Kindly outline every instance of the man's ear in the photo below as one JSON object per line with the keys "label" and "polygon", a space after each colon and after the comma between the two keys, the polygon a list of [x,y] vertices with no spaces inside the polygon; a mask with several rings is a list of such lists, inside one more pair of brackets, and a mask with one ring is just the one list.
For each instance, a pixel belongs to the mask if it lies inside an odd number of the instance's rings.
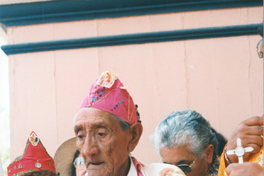
{"label": "man's ear", "polygon": [[143,131],[143,127],[141,123],[136,123],[131,125],[129,131],[130,129],[131,138],[129,142],[129,144],[128,148],[129,152],[132,152],[137,145],[141,136]]}
{"label": "man's ear", "polygon": [[211,144],[209,144],[207,148],[205,150],[205,158],[207,163],[210,164],[214,161],[211,160],[213,160],[214,146]]}

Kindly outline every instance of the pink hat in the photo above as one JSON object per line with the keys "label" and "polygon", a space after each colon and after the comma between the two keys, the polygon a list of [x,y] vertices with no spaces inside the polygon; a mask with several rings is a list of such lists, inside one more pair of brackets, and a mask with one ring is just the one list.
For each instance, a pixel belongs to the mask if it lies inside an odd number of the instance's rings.
{"label": "pink hat", "polygon": [[79,108],[90,107],[103,110],[115,115],[120,118],[124,120],[130,124],[136,123],[138,120],[135,106],[132,97],[131,97],[126,89],[121,82],[114,73],[107,71],[102,73],[100,77],[95,81],[91,87],[89,94],[85,97],[81,104]]}

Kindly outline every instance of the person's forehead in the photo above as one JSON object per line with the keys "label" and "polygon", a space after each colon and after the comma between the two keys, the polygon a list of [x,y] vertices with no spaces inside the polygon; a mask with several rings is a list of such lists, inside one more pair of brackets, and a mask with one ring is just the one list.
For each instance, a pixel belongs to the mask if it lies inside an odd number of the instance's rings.
{"label": "person's forehead", "polygon": [[113,115],[108,112],[99,109],[91,108],[83,108],[79,110],[76,116],[75,122],[75,126],[77,125],[81,125],[78,123],[82,123],[84,121],[88,123],[89,124],[95,124],[93,125],[100,124],[104,125],[111,124],[115,124],[117,120],[113,117]]}
{"label": "person's forehead", "polygon": [[94,108],[88,107],[90,108],[83,108],[78,111],[76,117],[76,119],[85,118],[95,118],[96,116],[97,120],[99,118],[103,120],[107,120],[111,119],[112,115],[109,112]]}
{"label": "person's forehead", "polygon": [[174,146],[172,147],[162,147],[161,149],[161,153],[176,153],[185,155],[187,152],[187,154],[191,154],[192,153],[187,146]]}
{"label": "person's forehead", "polygon": [[161,148],[160,153],[162,157],[163,161],[168,162],[174,164],[175,164],[182,161],[191,161],[194,156],[195,158],[195,154],[190,151],[189,150],[187,146],[177,146],[175,147],[165,147]]}

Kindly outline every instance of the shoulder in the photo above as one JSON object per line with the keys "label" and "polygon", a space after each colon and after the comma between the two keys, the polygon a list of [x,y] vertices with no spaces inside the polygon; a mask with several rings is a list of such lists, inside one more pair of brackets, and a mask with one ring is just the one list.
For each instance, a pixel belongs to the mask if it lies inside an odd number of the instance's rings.
{"label": "shoulder", "polygon": [[151,176],[185,176],[185,174],[176,166],[168,164],[158,163],[154,163],[147,165],[143,165],[143,169],[146,174],[146,175]]}

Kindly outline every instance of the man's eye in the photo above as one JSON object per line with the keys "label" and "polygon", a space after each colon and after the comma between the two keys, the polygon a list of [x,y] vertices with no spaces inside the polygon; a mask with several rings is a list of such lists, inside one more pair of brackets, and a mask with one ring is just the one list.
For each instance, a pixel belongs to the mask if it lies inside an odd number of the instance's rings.
{"label": "man's eye", "polygon": [[77,136],[77,139],[82,139],[86,136],[85,135],[83,131],[79,131],[76,136]]}
{"label": "man's eye", "polygon": [[83,139],[83,135],[79,135],[77,136],[79,139]]}
{"label": "man's eye", "polygon": [[96,135],[99,137],[103,137],[107,136],[108,132],[108,130],[104,128],[99,128],[98,130],[97,128]]}
{"label": "man's eye", "polygon": [[105,136],[105,133],[98,132],[100,133],[97,134],[101,137]]}

